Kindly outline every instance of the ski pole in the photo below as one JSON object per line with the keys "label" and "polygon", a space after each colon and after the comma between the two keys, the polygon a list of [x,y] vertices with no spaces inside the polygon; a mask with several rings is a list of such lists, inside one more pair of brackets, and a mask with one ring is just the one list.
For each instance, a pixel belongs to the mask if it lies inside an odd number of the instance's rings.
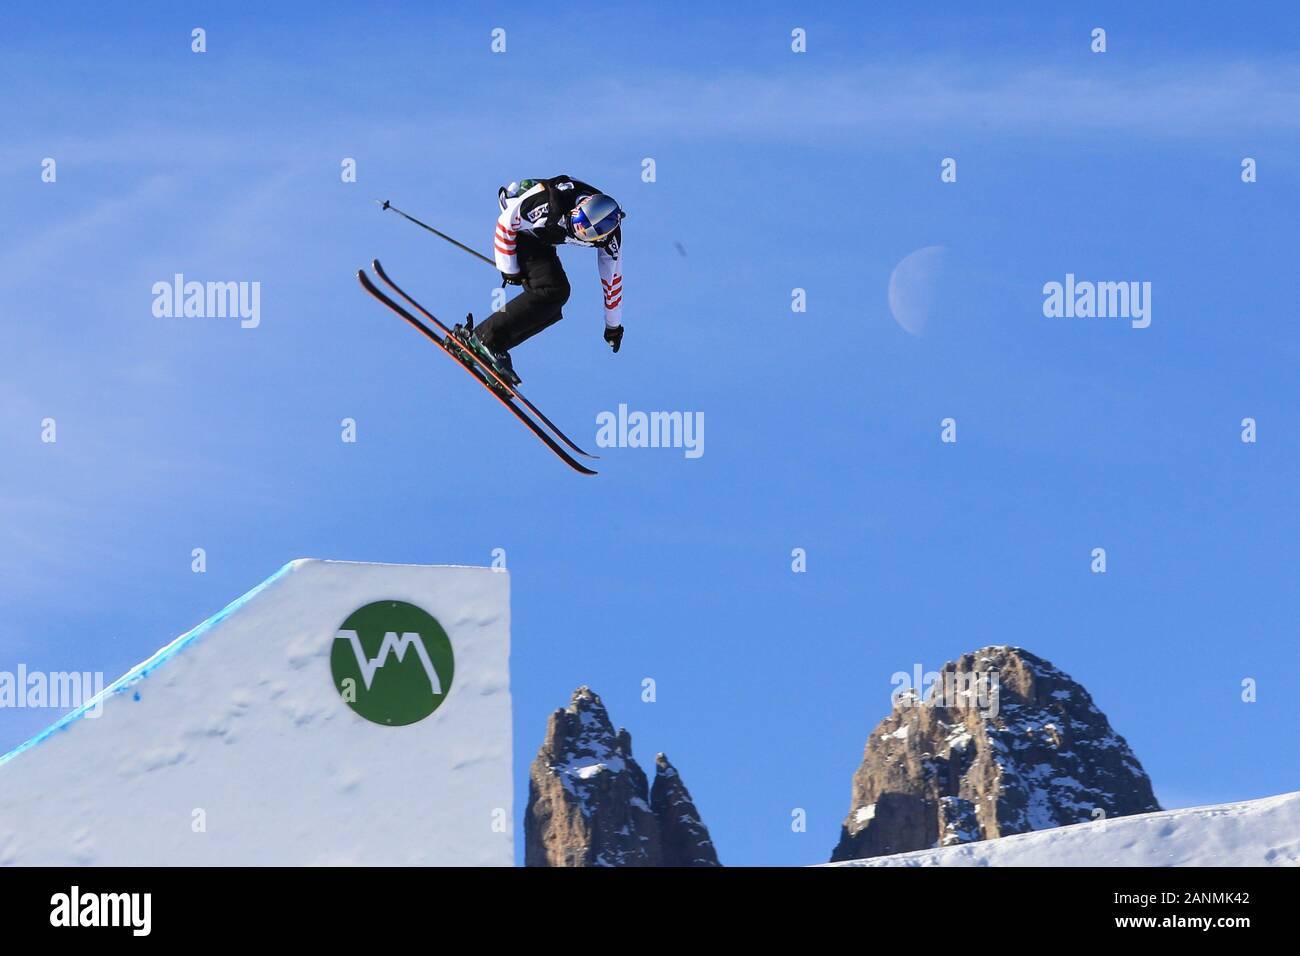
{"label": "ski pole", "polygon": [[394,206],[388,200],[380,201],[375,199],[376,203],[381,205],[381,210],[391,210],[408,220],[472,255],[495,268],[496,264],[494,260],[488,258],[472,248],[460,242]]}

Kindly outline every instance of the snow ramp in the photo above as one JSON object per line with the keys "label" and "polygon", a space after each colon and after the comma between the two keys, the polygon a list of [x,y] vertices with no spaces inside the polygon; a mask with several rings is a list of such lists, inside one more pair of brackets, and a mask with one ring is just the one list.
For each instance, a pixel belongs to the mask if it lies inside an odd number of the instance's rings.
{"label": "snow ramp", "polygon": [[293,562],[210,618],[170,643],[48,729],[0,758],[0,865],[513,865],[508,575],[486,568],[371,564],[303,559]]}

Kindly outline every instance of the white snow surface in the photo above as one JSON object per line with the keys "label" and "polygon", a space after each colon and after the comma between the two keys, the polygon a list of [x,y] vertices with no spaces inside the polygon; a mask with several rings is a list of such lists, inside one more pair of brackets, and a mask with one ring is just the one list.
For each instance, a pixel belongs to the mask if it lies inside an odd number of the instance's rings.
{"label": "white snow surface", "polygon": [[986,841],[833,864],[839,866],[1239,866],[1300,865],[1300,792],[1243,802],[1163,811],[1036,831]]}
{"label": "white snow surface", "polygon": [[[485,568],[369,564],[305,559],[291,562],[261,585],[171,643],[104,691],[98,718],[74,712],[0,760],[0,865],[513,865],[513,847],[508,574]],[[432,715],[407,726],[385,726],[363,719],[345,703],[333,684],[329,654],[340,625],[356,608],[380,600],[407,601],[432,614],[449,634],[456,661],[449,695]]]}

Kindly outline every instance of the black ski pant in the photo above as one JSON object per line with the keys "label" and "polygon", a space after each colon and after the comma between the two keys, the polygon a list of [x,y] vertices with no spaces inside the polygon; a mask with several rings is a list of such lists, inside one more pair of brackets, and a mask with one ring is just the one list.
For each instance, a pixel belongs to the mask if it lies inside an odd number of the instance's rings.
{"label": "black ski pant", "polygon": [[501,310],[492,314],[475,328],[480,341],[495,351],[507,351],[562,319],[562,308],[570,296],[570,285],[554,246],[529,235],[518,234],[516,247],[520,271],[523,277],[523,292],[515,297]]}

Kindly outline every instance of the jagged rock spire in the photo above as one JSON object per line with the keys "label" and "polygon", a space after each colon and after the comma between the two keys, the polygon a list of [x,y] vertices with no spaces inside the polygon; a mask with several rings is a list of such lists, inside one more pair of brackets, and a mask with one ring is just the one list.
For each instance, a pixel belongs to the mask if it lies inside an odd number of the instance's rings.
{"label": "jagged rock spire", "polygon": [[551,713],[543,743],[530,769],[529,799],[525,819],[525,864],[531,866],[671,866],[718,865],[714,848],[678,772],[661,753],[658,758],[653,795],[644,773],[633,757],[631,738],[626,730],[615,728],[600,697],[584,685],[573,693],[569,706]]}
{"label": "jagged rock spire", "polygon": [[659,824],[665,866],[716,866],[720,865],[707,828],[703,823],[689,793],[676,769],[662,752],[656,755],[656,774],[651,792],[650,806]]}

